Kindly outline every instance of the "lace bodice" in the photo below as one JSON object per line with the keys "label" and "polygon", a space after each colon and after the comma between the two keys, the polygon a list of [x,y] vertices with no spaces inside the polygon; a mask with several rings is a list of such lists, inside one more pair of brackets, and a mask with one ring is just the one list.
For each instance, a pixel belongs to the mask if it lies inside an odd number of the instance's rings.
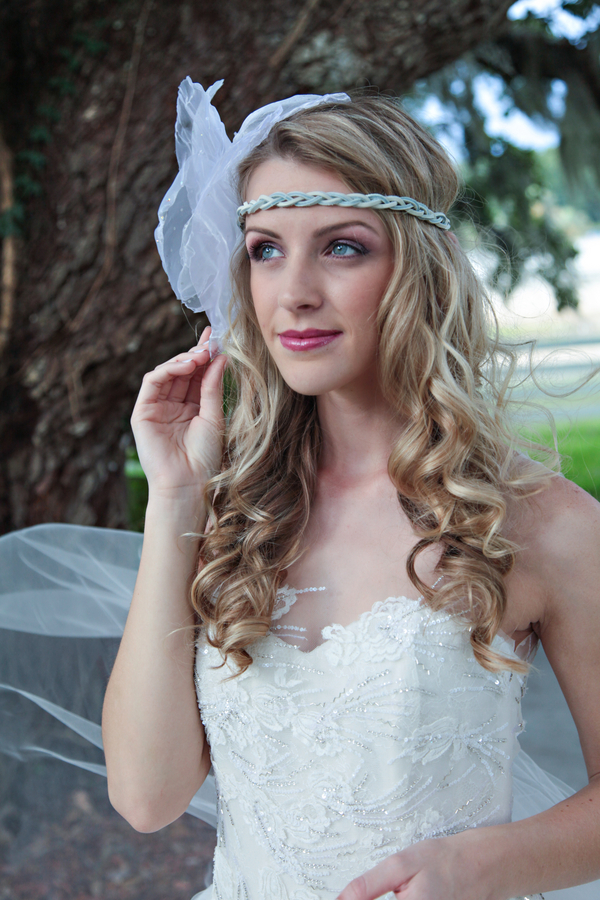
{"label": "lace bodice", "polygon": [[[219,821],[213,888],[214,900],[332,900],[350,880],[391,854],[420,839],[455,833],[470,827],[509,821],[511,812],[511,763],[518,749],[516,735],[522,728],[520,704],[525,679],[513,672],[489,673],[475,661],[464,621],[446,613],[433,613],[416,600],[393,598],[379,603],[349,626],[332,625],[322,630],[323,643],[305,653],[276,634],[274,629],[250,648],[254,663],[239,677],[227,680],[233,672],[213,647],[199,643],[196,664],[197,695],[216,777]],[[293,600],[293,590],[280,592],[280,615]],[[510,656],[513,647],[499,636],[493,647]]]}

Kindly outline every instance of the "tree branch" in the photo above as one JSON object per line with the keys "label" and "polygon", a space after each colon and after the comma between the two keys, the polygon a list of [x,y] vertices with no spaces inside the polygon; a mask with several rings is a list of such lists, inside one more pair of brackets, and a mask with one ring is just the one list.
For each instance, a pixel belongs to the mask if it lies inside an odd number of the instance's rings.
{"label": "tree branch", "polygon": [[117,186],[119,165],[135,92],[137,75],[148,17],[154,0],[145,0],[136,24],[131,58],[122,107],[109,162],[106,192],[106,219],[103,263],[89,291],[76,315],[68,324],[69,332],[78,332],[112,269],[117,238]]}
{"label": "tree branch", "polygon": [[311,14],[322,0],[307,0],[304,7],[286,38],[282,42],[269,61],[269,67],[273,69],[278,69],[284,64],[291,54],[295,46],[303,35],[309,23]]}

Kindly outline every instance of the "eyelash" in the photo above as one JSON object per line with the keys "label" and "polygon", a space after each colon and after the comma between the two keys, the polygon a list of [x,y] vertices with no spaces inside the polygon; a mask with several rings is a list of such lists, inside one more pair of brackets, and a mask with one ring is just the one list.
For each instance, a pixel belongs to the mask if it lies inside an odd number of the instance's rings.
{"label": "eyelash", "polygon": [[[264,249],[270,247],[277,249],[274,244],[268,241],[262,241],[251,245],[248,249],[248,257],[255,262],[263,263],[271,260],[261,258],[261,254]],[[336,239],[330,242],[326,250],[329,251],[335,246],[347,246],[356,251],[356,255],[363,256],[368,254],[369,250],[361,244],[345,240]],[[346,258],[355,258],[353,254]],[[344,258],[342,255],[336,258]],[[335,254],[330,254],[335,258]]]}

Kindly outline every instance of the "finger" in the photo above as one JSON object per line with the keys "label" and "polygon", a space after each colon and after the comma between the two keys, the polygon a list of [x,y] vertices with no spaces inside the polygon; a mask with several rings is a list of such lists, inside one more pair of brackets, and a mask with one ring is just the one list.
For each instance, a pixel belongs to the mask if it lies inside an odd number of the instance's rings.
{"label": "finger", "polygon": [[406,888],[411,879],[416,873],[408,869],[402,859],[402,854],[394,854],[347,885],[336,900],[374,900],[389,892],[399,892]]}
{"label": "finger", "polygon": [[171,381],[166,380],[164,388],[159,395],[157,399],[184,403],[189,387],[190,380],[196,376],[201,382],[203,370],[210,364],[210,358],[208,346],[201,347],[192,348],[187,354],[180,354],[171,360],[161,364],[156,368],[164,375],[171,375]]}
{"label": "finger", "polygon": [[158,364],[154,370],[158,370],[173,363],[180,362],[187,359],[191,359],[195,362],[201,360],[204,364],[204,361],[210,361],[208,342],[201,345],[199,344],[185,352],[182,352]]}
{"label": "finger", "polygon": [[204,372],[208,364],[208,360],[200,364],[198,361],[191,358],[194,365],[193,369],[182,365],[183,372],[173,379],[170,385],[170,390],[164,399],[178,403],[186,402],[191,383],[196,380],[199,385],[202,380]]}
{"label": "finger", "polygon": [[180,402],[185,398],[189,385],[190,380],[194,375],[197,369],[208,365],[210,361],[209,345],[210,327],[203,330],[198,344],[186,353],[178,354],[155,367],[154,371],[145,375],[139,399],[145,402],[154,402],[168,400]]}
{"label": "finger", "polygon": [[169,401],[180,402],[185,396],[190,380],[196,372],[197,364],[195,360],[189,358],[176,361],[176,362],[169,365],[162,366],[160,375],[162,382],[162,387],[157,399],[161,401]]}
{"label": "finger", "polygon": [[[206,374],[217,358],[216,354],[209,362],[196,370],[189,382],[184,402],[199,406],[203,387],[204,379]],[[210,353],[209,341],[199,343],[198,347],[189,352],[198,353],[200,349],[207,348]]]}
{"label": "finger", "polygon": [[188,384],[187,393],[183,402],[192,404],[198,408],[200,404],[201,390],[201,385],[206,369],[207,368],[197,368],[193,374]]}
{"label": "finger", "polygon": [[203,329],[198,339],[198,344],[202,344],[204,342],[208,343],[212,330],[210,324]]}
{"label": "finger", "polygon": [[210,339],[211,333],[211,329],[208,325],[202,332],[198,340],[197,344],[190,348],[190,352],[198,352],[204,349],[210,351],[211,347],[211,343]]}
{"label": "finger", "polygon": [[224,354],[219,354],[205,371],[201,386],[200,403],[200,417],[209,419],[220,426],[224,418],[223,411],[223,376],[228,360]]}
{"label": "finger", "polygon": [[157,365],[154,370],[160,369],[173,363],[192,358],[195,359],[198,353],[204,362],[204,359],[210,360],[210,355],[209,350],[211,330],[209,326],[204,329],[199,338],[197,343],[192,346],[187,352],[181,352]]}
{"label": "finger", "polygon": [[[178,356],[175,360],[162,364],[161,368],[177,374],[181,373],[180,377],[173,379],[169,392],[165,395],[161,395],[161,399],[177,402],[186,402],[190,384],[193,380],[198,386],[202,381],[204,369],[210,364],[210,356],[207,341],[204,346],[199,345],[191,349],[187,354]],[[185,364],[190,362],[194,363],[194,370]],[[196,403],[199,403],[199,391],[196,391]],[[175,365],[175,369],[170,368]]]}
{"label": "finger", "polygon": [[138,400],[144,403],[151,403],[166,400],[176,379],[184,379],[188,382],[197,367],[192,360],[185,359],[172,361],[162,364],[144,376]]}

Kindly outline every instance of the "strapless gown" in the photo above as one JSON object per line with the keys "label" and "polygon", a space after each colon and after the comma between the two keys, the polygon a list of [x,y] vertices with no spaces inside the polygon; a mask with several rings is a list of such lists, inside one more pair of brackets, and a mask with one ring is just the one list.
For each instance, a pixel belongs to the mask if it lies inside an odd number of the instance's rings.
{"label": "strapless gown", "polygon": [[[510,820],[512,803],[512,764],[519,750],[517,736],[522,728],[520,705],[525,679],[510,671],[490,674],[474,660],[465,622],[453,615],[431,612],[418,601],[401,597],[381,601],[346,628],[335,624],[323,630],[323,642],[308,654],[295,646],[289,628],[285,640],[273,630],[250,648],[254,662],[241,676],[228,680],[234,670],[220,666],[220,654],[206,643],[197,645],[196,682],[199,705],[210,746],[217,787],[219,822],[212,891],[215,900],[234,898],[272,898],[276,900],[333,900],[351,879],[416,841]],[[493,648],[507,656],[515,657],[510,642],[497,636]],[[294,597],[294,591],[286,589],[279,594],[283,614]]]}
{"label": "strapless gown", "polygon": [[[522,730],[521,701],[526,679],[510,670],[490,674],[474,660],[465,621],[446,613],[433,613],[417,599],[384,599],[349,626],[331,625],[323,630],[321,644],[307,654],[298,646],[300,634],[278,621],[296,597],[293,589],[283,589],[270,633],[252,645],[253,664],[237,678],[208,643],[198,642],[195,675],[199,706],[211,750],[213,771],[188,811],[218,825],[213,885],[192,900],[333,900],[349,880],[415,841],[530,816],[568,796],[570,790],[545,773],[519,749],[518,734]],[[18,632],[41,636],[47,651],[57,639],[63,657],[69,643],[118,637],[123,628],[141,548],[141,535],[73,526],[40,526],[0,538],[0,637]],[[72,683],[99,681],[97,652],[78,653],[79,674],[54,685],[49,678],[35,678],[40,659],[29,658],[21,651],[4,653],[0,662],[0,697],[16,694],[57,717],[78,735],[101,747],[100,728],[66,698]],[[82,756],[79,737],[70,750],[62,742],[59,753],[38,734],[33,752],[46,752],[101,773],[103,766]],[[26,753],[27,733],[13,734],[14,712],[0,707],[0,749]],[[599,900],[600,882],[546,894],[546,900]],[[510,658],[515,652],[510,641],[498,635],[493,648]]]}

